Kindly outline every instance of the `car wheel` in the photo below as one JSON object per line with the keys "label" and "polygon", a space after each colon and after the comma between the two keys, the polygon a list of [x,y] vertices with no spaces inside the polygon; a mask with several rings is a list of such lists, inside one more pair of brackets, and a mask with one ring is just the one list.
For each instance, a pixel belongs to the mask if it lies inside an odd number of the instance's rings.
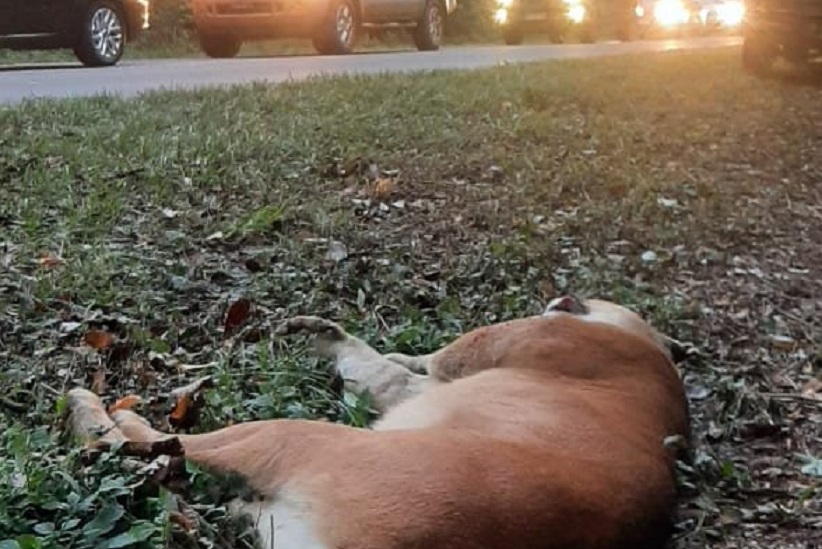
{"label": "car wheel", "polygon": [[508,26],[503,29],[502,34],[503,40],[505,44],[513,46],[522,44],[524,40],[524,33],[520,27],[514,26]]}
{"label": "car wheel", "polygon": [[321,55],[343,55],[352,53],[359,33],[359,14],[356,6],[352,0],[332,0],[329,12],[321,22],[313,40],[314,47]]}
{"label": "car wheel", "polygon": [[445,22],[445,13],[442,4],[439,0],[428,0],[426,4],[423,16],[414,31],[413,38],[415,44],[418,50],[423,51],[434,51],[439,49],[444,32]]}
{"label": "car wheel", "polygon": [[126,27],[120,9],[115,4],[104,1],[95,1],[90,4],[83,20],[83,26],[80,42],[74,49],[75,55],[85,65],[91,67],[114,66],[119,61],[123,54],[126,42]]}
{"label": "car wheel", "polygon": [[759,76],[766,76],[771,70],[778,54],[778,47],[770,40],[766,36],[746,35],[743,43],[742,52],[742,65],[744,70],[752,74]]}
{"label": "car wheel", "polygon": [[242,46],[242,42],[239,38],[228,35],[211,35],[203,33],[199,35],[199,41],[201,49],[208,57],[215,58],[232,58],[237,56]]}

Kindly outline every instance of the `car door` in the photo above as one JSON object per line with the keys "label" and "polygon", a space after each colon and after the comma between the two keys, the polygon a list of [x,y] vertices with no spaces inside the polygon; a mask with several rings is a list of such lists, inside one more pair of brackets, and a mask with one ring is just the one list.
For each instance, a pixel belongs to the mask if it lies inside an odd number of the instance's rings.
{"label": "car door", "polygon": [[370,23],[383,23],[393,21],[392,14],[392,8],[391,4],[392,0],[361,0],[360,4],[363,14],[364,20]]}
{"label": "car door", "polygon": [[422,16],[426,0],[381,0],[384,4],[387,17],[392,21],[406,21],[415,20]]}
{"label": "car door", "polygon": [[13,19],[12,21],[13,13],[13,3],[17,0],[0,0],[0,36],[11,34],[13,31]]}
{"label": "car door", "polygon": [[26,34],[37,35],[56,34],[65,31],[70,21],[78,16],[78,10],[82,4],[76,0],[0,0],[0,2],[10,1],[12,5],[14,28],[14,34]]}

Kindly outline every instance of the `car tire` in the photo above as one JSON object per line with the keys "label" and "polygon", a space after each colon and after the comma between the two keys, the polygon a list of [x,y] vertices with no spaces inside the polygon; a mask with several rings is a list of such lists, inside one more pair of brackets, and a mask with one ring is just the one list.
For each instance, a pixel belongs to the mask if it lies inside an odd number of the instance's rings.
{"label": "car tire", "polygon": [[742,65],[744,70],[749,73],[758,76],[765,76],[769,74],[778,55],[778,46],[765,36],[747,34],[744,39],[742,50]]}
{"label": "car tire", "polygon": [[209,57],[219,59],[232,58],[237,56],[242,46],[242,39],[228,35],[221,35],[202,33],[198,37],[201,50]]}
{"label": "car tire", "polygon": [[313,39],[313,44],[316,51],[323,55],[345,55],[353,52],[360,31],[359,12],[353,0],[331,0],[329,7],[329,11],[320,22]]}
{"label": "car tire", "polygon": [[435,51],[439,49],[441,44],[444,33],[446,16],[444,8],[442,4],[439,0],[427,0],[422,18],[413,32],[413,41],[418,50],[423,51]]}
{"label": "car tire", "polygon": [[124,52],[127,38],[125,19],[119,6],[114,3],[103,0],[90,2],[83,21],[83,26],[80,41],[74,49],[75,56],[87,67],[102,67],[115,65],[121,58]]}
{"label": "car tire", "polygon": [[510,26],[504,28],[502,32],[503,42],[507,45],[513,46],[522,44],[524,40],[524,33],[520,27],[514,26]]}

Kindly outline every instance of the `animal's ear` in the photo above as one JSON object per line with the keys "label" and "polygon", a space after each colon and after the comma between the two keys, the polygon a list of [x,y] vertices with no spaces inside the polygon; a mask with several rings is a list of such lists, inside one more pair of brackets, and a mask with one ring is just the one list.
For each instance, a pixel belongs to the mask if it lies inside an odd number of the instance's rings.
{"label": "animal's ear", "polygon": [[584,304],[582,300],[572,295],[566,295],[554,299],[550,302],[549,302],[544,311],[543,314],[554,311],[564,312],[577,315],[583,315],[589,313],[588,307]]}

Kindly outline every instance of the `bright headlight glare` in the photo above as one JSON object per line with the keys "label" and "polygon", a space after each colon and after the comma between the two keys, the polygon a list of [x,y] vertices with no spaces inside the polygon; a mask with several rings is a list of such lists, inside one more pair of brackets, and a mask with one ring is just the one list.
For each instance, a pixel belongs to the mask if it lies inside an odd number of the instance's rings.
{"label": "bright headlight glare", "polygon": [[569,20],[575,23],[581,23],[584,21],[586,14],[586,10],[584,5],[580,4],[572,4],[569,8],[567,13]]}
{"label": "bright headlight glare", "polygon": [[508,14],[507,9],[503,8],[499,8],[501,9],[497,9],[494,15],[494,19],[497,24],[505,24],[508,18]]}
{"label": "bright headlight glare", "polygon": [[728,2],[717,7],[717,18],[722,23],[729,26],[735,26],[739,25],[743,22],[745,14],[745,7],[743,2]]}
{"label": "bright headlight glare", "polygon": [[513,0],[497,0],[497,5],[501,8],[507,9],[510,8],[513,3]]}
{"label": "bright headlight glare", "polygon": [[688,10],[684,5],[681,0],[662,0],[657,2],[654,8],[654,17],[657,23],[663,26],[674,26],[687,23],[690,17]]}

